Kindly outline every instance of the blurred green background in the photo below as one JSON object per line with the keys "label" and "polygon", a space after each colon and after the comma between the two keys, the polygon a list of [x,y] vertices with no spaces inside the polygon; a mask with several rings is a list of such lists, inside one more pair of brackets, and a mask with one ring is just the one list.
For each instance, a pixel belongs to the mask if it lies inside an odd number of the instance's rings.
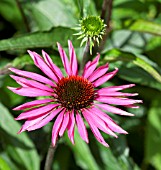
{"label": "blurred green background", "polygon": [[[73,146],[69,141],[66,134],[60,141],[56,150],[53,166],[53,170],[137,170],[161,170],[161,0],[113,0],[112,17],[111,22],[112,30],[109,35],[106,42],[105,47],[101,53],[100,65],[109,62],[111,70],[116,67],[120,68],[117,76],[104,85],[116,85],[136,83],[135,87],[129,90],[131,92],[139,92],[138,98],[143,100],[143,104],[141,104],[139,109],[127,109],[136,115],[133,117],[112,116],[115,121],[129,133],[128,135],[119,135],[118,139],[113,138],[103,133],[104,138],[109,144],[111,148],[106,148],[97,142],[90,130],[89,131],[90,142],[88,145],[81,140],[77,132],[75,132],[75,138],[76,144]],[[83,15],[100,15],[102,6],[103,0],[11,0],[0,0],[0,170],[36,170],[43,169],[47,152],[51,139],[51,131],[53,122],[38,130],[17,135],[17,133],[24,121],[15,121],[13,117],[17,117],[20,112],[12,111],[12,108],[32,99],[16,95],[5,87],[10,86],[16,87],[17,85],[9,76],[9,67],[13,67],[36,72],[41,73],[34,65],[26,51],[30,49],[40,53],[43,48],[52,58],[54,62],[62,69],[63,67],[59,57],[56,42],[59,42],[67,50],[67,39],[72,40],[78,58],[80,63],[83,55],[83,47],[79,47],[80,43],[74,35],[75,31],[74,29]]]}

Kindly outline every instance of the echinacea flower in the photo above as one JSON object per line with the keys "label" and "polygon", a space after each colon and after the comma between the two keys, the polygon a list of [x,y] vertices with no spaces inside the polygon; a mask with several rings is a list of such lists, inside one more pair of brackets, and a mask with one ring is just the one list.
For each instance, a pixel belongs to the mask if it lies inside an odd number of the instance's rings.
{"label": "echinacea flower", "polygon": [[111,117],[103,112],[105,111],[120,115],[130,116],[134,115],[115,106],[116,105],[128,107],[138,107],[134,105],[143,101],[140,100],[128,99],[128,97],[138,95],[135,93],[126,93],[119,91],[134,86],[134,84],[116,86],[112,86],[101,88],[98,87],[106,82],[116,74],[118,70],[117,68],[113,71],[107,73],[108,69],[108,64],[96,68],[98,64],[100,55],[98,54],[93,60],[86,63],[82,75],[78,75],[78,65],[76,55],[72,43],[68,40],[70,60],[58,42],[58,48],[63,65],[67,75],[65,77],[61,71],[52,61],[49,55],[44,50],[42,53],[43,58],[38,54],[36,52],[28,51],[35,64],[47,77],[32,72],[19,70],[15,68],[10,68],[11,71],[18,75],[10,75],[20,86],[19,88],[7,87],[13,92],[22,96],[35,97],[45,96],[45,98],[25,103],[13,109],[16,110],[25,110],[15,120],[26,120],[18,133],[25,131],[30,131],[38,129],[44,126],[55,118],[55,120],[52,131],[52,143],[54,147],[59,136],[62,137],[66,129],[67,130],[68,136],[72,143],[74,144],[74,128],[77,126],[79,134],[84,141],[88,143],[88,136],[84,120],[88,123],[91,130],[98,141],[105,146],[108,146],[101,134],[100,130],[112,136],[117,137],[115,133],[120,133],[127,134],[127,132],[120,127],[113,121]]}

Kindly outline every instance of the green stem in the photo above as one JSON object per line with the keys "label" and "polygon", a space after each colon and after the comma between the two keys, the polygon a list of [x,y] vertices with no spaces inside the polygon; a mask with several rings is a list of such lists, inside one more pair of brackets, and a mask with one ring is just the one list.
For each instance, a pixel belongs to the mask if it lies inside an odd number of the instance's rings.
{"label": "green stem", "polygon": [[13,66],[11,65],[13,64],[9,63],[1,69],[0,70],[0,75],[5,75],[10,73],[10,72],[9,68]]}
{"label": "green stem", "polygon": [[20,0],[16,0],[17,5],[19,9],[24,22],[24,24],[26,28],[27,32],[30,32],[30,28],[28,24],[28,22],[22,7],[20,2],[18,1]]}
{"label": "green stem", "polygon": [[80,12],[80,18],[83,18],[84,17],[83,8],[84,5],[83,0],[77,0],[78,7]]}
{"label": "green stem", "polygon": [[48,152],[46,158],[44,170],[51,170],[52,168],[53,161],[56,148],[57,148],[57,143],[54,148],[52,144],[51,143],[48,149]]}
{"label": "green stem", "polygon": [[99,52],[102,51],[106,42],[108,35],[112,28],[111,29],[111,24],[112,8],[113,0],[104,0],[102,7],[102,9],[101,18],[104,19],[105,23],[107,26],[106,25],[106,30],[101,42],[99,47],[98,50]]}
{"label": "green stem", "polygon": [[90,52],[90,40],[88,40],[84,49],[83,58],[80,64],[80,66],[79,73],[82,74],[84,67],[87,61],[89,61],[90,57],[91,59]]}

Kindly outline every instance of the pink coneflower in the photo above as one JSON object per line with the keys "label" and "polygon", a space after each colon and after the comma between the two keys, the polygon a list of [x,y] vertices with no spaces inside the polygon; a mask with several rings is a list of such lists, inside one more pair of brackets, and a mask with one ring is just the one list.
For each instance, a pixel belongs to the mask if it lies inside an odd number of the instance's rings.
{"label": "pink coneflower", "polygon": [[58,48],[63,65],[67,75],[65,77],[61,71],[52,61],[50,57],[46,52],[42,51],[43,58],[38,54],[36,52],[28,51],[35,64],[47,77],[31,72],[19,70],[15,68],[10,68],[10,70],[19,76],[11,75],[11,77],[21,86],[17,88],[11,87],[7,87],[12,91],[17,94],[30,97],[48,96],[49,97],[44,99],[31,101],[14,108],[14,110],[25,110],[15,120],[26,120],[19,132],[20,133],[26,130],[31,131],[42,127],[55,118],[55,120],[52,131],[52,144],[55,146],[58,136],[62,137],[66,129],[67,130],[69,138],[74,145],[74,129],[76,124],[81,138],[88,143],[88,136],[84,120],[88,123],[94,135],[99,142],[105,146],[108,146],[101,134],[99,130],[115,137],[118,136],[113,132],[127,134],[127,132],[117,125],[104,111],[110,112],[116,114],[128,116],[134,115],[114,106],[117,105],[134,108],[134,103],[141,103],[141,100],[129,99],[126,97],[138,95],[135,93],[124,93],[119,91],[134,86],[134,84],[97,88],[101,85],[109,80],[117,73],[118,69],[108,73],[106,73],[108,69],[108,64],[96,68],[99,60],[99,54],[91,61],[87,62],[84,68],[82,75],[78,75],[78,65],[75,52],[71,42],[68,40],[70,61],[59,43],[58,44]]}

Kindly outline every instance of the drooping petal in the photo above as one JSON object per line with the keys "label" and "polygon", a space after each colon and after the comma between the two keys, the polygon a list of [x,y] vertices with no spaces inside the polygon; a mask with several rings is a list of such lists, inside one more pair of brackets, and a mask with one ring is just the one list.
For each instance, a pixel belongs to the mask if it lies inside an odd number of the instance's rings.
{"label": "drooping petal", "polygon": [[104,121],[112,131],[119,133],[127,134],[127,132],[117,125],[112,119],[112,118],[105,113],[103,112],[99,109],[95,107],[92,108],[92,113],[96,115],[102,119],[103,121],[104,119]]}
{"label": "drooping petal", "polygon": [[105,104],[94,104],[97,106],[102,109],[112,113],[126,116],[134,116],[134,115],[125,111],[120,109],[113,106],[112,106]]}
{"label": "drooping petal", "polygon": [[98,90],[96,91],[99,96],[117,96],[115,97],[119,96],[123,96],[121,97],[126,96],[135,96],[139,94],[137,93],[130,93],[116,92],[114,91],[108,92],[107,93],[105,89],[105,91],[103,90],[100,91]]}
{"label": "drooping petal", "polygon": [[99,96],[96,100],[100,102],[108,103],[109,104],[121,105],[125,106],[123,105],[129,105],[137,103],[142,103],[142,101],[140,100],[129,99],[127,98],[117,97]]}
{"label": "drooping petal", "polygon": [[75,77],[78,73],[78,65],[76,56],[75,51],[72,44],[70,40],[68,40],[69,51],[70,57],[70,63],[72,74],[73,75],[75,75]]}
{"label": "drooping petal", "polygon": [[28,51],[28,52],[32,58],[36,66],[50,78],[56,82],[58,82],[58,79],[54,72],[50,69],[50,68],[43,60],[38,54],[29,50]]}
{"label": "drooping petal", "polygon": [[106,93],[113,92],[125,89],[135,86],[135,84],[131,84],[127,85],[123,85],[117,86],[113,86],[102,88],[98,90],[99,92]]}
{"label": "drooping petal", "polygon": [[74,115],[74,111],[73,109],[69,115],[69,120],[67,128],[68,130],[68,136],[72,143],[74,144],[74,130],[75,120]]}
{"label": "drooping petal", "polygon": [[58,48],[61,59],[64,66],[64,68],[67,74],[69,75],[73,74],[72,73],[69,62],[68,58],[65,52],[59,43],[57,43]]}
{"label": "drooping petal", "polygon": [[110,65],[106,64],[102,66],[101,66],[94,71],[88,79],[91,83],[92,82],[94,81],[103,75],[107,72],[108,68],[108,66]]}
{"label": "drooping petal", "polygon": [[29,102],[23,104],[15,108],[12,109],[15,110],[22,110],[33,107],[38,106],[42,104],[47,104],[45,103],[53,102],[53,99],[42,99],[40,100],[36,100]]}
{"label": "drooping petal", "polygon": [[49,79],[43,76],[36,73],[31,73],[33,72],[19,70],[15,68],[10,68],[8,69],[15,73],[21,76],[22,76],[33,79],[34,80],[47,84],[51,85],[49,86],[54,86],[55,88],[55,84]]}
{"label": "drooping petal", "polygon": [[87,63],[88,67],[86,65],[85,67],[83,71],[83,72],[82,76],[87,79],[93,72],[96,68],[100,57],[99,53],[94,59],[92,62]]}
{"label": "drooping petal", "polygon": [[88,119],[92,122],[93,122],[94,125],[101,130],[106,133],[117,138],[117,135],[111,131],[111,129],[105,124],[104,120],[99,117],[95,114],[93,114],[92,109],[84,109],[84,111],[86,115],[87,118],[88,116]]}
{"label": "drooping petal", "polygon": [[49,105],[38,107],[40,108],[35,108],[24,112],[19,115],[16,119],[16,120],[20,120],[29,118],[40,115],[44,113],[48,113],[47,114],[51,111],[56,107],[60,105],[58,104],[47,104]]}
{"label": "drooping petal", "polygon": [[88,138],[88,134],[86,128],[86,127],[80,114],[77,112],[76,115],[76,121],[78,129],[78,131],[81,137],[84,141],[88,143],[89,142]]}
{"label": "drooping petal", "polygon": [[64,112],[62,111],[57,117],[52,129],[52,145],[55,146],[56,144],[57,139],[59,131],[61,127],[61,125],[63,120]]}
{"label": "drooping petal", "polygon": [[67,111],[64,115],[63,121],[61,127],[59,131],[59,135],[60,137],[63,136],[64,133],[67,127],[69,120],[69,111]]}
{"label": "drooping petal", "polygon": [[106,143],[98,129],[90,120],[87,116],[86,112],[84,110],[82,113],[84,117],[88,123],[94,135],[98,141],[102,144],[107,147],[108,147],[110,146]]}
{"label": "drooping petal", "polygon": [[[29,80],[25,78],[17,76],[11,75],[10,75],[16,82],[24,87],[32,87],[46,91],[50,92],[54,92],[53,89],[41,83],[37,82],[33,80]],[[24,85],[26,86],[23,86]]]}
{"label": "drooping petal", "polygon": [[53,93],[49,92],[39,89],[28,87],[20,87],[16,88],[12,87],[8,87],[8,89],[15,93],[20,95],[23,96],[33,97],[44,96],[52,96],[52,94]]}
{"label": "drooping petal", "polygon": [[100,86],[101,85],[113,77],[118,71],[117,67],[115,70],[104,75],[95,81],[93,82],[93,86],[96,87]]}
{"label": "drooping petal", "polygon": [[33,125],[27,128],[28,131],[30,131],[38,129],[44,126],[52,120],[58,113],[62,111],[63,108],[58,108],[55,110],[51,111],[51,113],[50,113],[44,118],[40,120],[40,121]]}
{"label": "drooping petal", "polygon": [[47,114],[45,113],[43,114],[42,114],[39,116],[37,116],[27,119],[23,125],[22,126],[18,133],[18,134],[24,131],[25,131],[31,126],[35,124],[47,116]]}
{"label": "drooping petal", "polygon": [[60,69],[58,69],[60,68],[56,66],[52,61],[50,57],[46,52],[42,50],[42,54],[46,63],[47,63],[50,68],[54,71],[55,75],[57,75],[60,79],[64,76],[63,75]]}
{"label": "drooping petal", "polygon": [[28,89],[29,86],[22,82],[18,81],[16,82],[23,87],[27,87]]}

